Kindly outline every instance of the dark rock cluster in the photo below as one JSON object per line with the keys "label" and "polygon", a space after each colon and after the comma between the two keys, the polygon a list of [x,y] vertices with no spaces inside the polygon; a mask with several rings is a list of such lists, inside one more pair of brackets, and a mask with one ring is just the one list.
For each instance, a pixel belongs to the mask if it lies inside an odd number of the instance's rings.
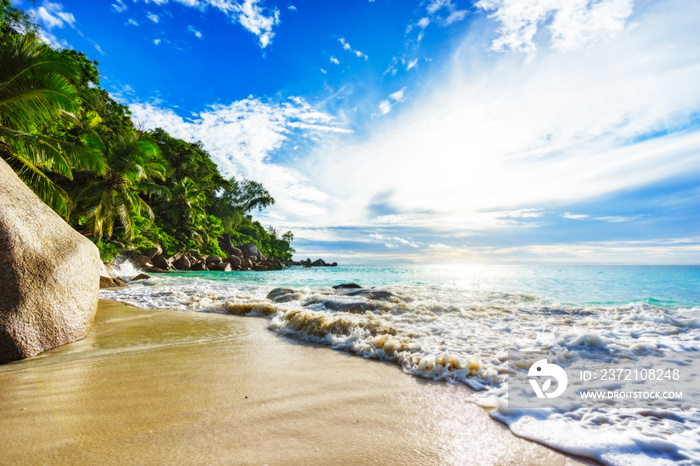
{"label": "dark rock cluster", "polygon": [[297,261],[289,261],[289,265],[295,266],[312,267],[321,267],[325,266],[334,267],[338,265],[337,262],[328,263],[321,259],[320,258],[312,262],[310,258],[305,259],[307,260]]}

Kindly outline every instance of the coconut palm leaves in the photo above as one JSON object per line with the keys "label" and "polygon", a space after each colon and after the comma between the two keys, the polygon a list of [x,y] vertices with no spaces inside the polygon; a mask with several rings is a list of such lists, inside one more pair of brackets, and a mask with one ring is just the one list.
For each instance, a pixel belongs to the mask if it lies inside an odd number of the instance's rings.
{"label": "coconut palm leaves", "polygon": [[69,208],[68,196],[45,172],[53,172],[72,179],[72,168],[78,167],[100,172],[104,171],[104,161],[100,154],[87,148],[41,135],[42,130],[57,120],[63,118],[78,123],[74,115],[80,102],[80,93],[75,84],[80,79],[81,71],[76,64],[43,43],[32,32],[25,35],[12,35],[0,50],[0,154],[18,173],[21,178],[46,202],[63,216],[67,216]]}
{"label": "coconut palm leaves", "polygon": [[77,194],[76,200],[83,208],[81,212],[90,234],[96,238],[109,237],[113,236],[115,224],[123,227],[125,239],[134,239],[137,215],[146,215],[153,220],[153,213],[150,207],[141,196],[153,194],[166,197],[170,194],[166,188],[152,181],[156,179],[164,180],[168,169],[167,164],[162,158],[158,146],[140,133],[122,136],[112,145],[107,147],[98,139],[93,137],[89,141],[92,146],[102,150],[106,156],[108,165],[104,174],[91,182]]}

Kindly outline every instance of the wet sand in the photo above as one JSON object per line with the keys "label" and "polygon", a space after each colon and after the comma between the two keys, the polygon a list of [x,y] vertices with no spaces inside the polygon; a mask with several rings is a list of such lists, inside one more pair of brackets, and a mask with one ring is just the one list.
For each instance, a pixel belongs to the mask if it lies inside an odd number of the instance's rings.
{"label": "wet sand", "polygon": [[506,427],[491,419],[483,409],[465,401],[467,387],[425,381],[403,374],[397,367],[282,338],[267,330],[265,319],[200,313],[142,310],[102,299],[93,330],[86,339],[42,354],[34,358],[0,366],[0,464],[167,464],[171,463],[238,464],[573,464],[577,461],[548,448],[513,436]]}

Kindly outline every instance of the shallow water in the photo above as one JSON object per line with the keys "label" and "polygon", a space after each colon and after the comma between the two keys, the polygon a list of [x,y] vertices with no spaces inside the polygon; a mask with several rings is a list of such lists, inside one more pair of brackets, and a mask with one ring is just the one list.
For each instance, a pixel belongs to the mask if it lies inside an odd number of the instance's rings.
{"label": "shallow water", "polygon": [[[142,307],[267,316],[270,330],[370,358],[393,362],[407,373],[426,378],[464,384],[476,390],[472,401],[493,408],[491,415],[509,425],[516,434],[574,453],[612,464],[643,464],[649,462],[694,464],[700,462],[700,412],[696,403],[664,403],[657,412],[627,408],[599,408],[595,413],[565,412],[549,409],[521,411],[507,409],[507,351],[512,350],[567,350],[581,348],[680,351],[700,351],[700,267],[478,266],[473,267],[299,268],[263,273],[229,273],[201,272],[161,275],[122,290],[103,292],[103,296]],[[335,290],[330,286],[352,281],[372,290]],[[279,286],[291,289],[268,299],[268,293]]]}
{"label": "shallow water", "polygon": [[0,447],[2,464],[198,464],[432,464],[477,465],[484,464],[571,465],[573,460],[552,450],[518,438],[475,405],[464,401],[465,387],[403,377],[396,366],[367,361],[310,344],[291,343],[266,330],[263,320],[234,318],[220,314],[141,310],[102,300],[92,332],[85,339],[0,368]]}

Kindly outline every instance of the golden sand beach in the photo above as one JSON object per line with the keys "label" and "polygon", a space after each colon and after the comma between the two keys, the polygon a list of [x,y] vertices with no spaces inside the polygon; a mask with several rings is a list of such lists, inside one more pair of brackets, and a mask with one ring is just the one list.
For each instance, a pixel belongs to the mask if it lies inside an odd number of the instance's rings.
{"label": "golden sand beach", "polygon": [[426,381],[404,374],[394,366],[279,337],[266,329],[266,320],[216,314],[139,309],[102,299],[93,329],[86,339],[0,368],[0,462],[4,464],[461,464],[576,464],[576,460],[538,444],[515,437],[506,427],[491,419],[483,409],[465,400],[467,387]]}

